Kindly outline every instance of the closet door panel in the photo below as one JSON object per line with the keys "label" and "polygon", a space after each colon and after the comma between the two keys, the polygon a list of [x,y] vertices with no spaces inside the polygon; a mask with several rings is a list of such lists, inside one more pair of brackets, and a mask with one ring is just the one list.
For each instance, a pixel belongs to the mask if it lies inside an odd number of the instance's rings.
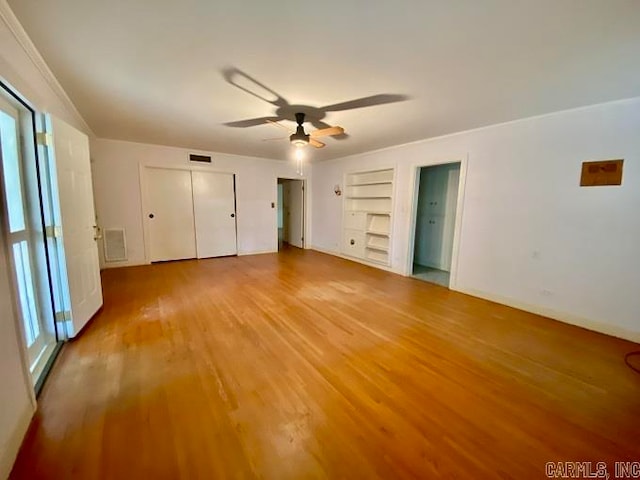
{"label": "closet door panel", "polygon": [[237,254],[237,242],[236,223],[234,178],[233,174],[193,171],[192,175],[193,187],[193,209],[195,217],[195,229],[196,235],[197,257],[202,258],[225,256]]}
{"label": "closet door panel", "polygon": [[146,168],[146,212],[149,236],[150,258],[152,262],[161,261],[187,259],[196,257],[196,249],[191,174],[188,170],[177,170],[158,168]]}

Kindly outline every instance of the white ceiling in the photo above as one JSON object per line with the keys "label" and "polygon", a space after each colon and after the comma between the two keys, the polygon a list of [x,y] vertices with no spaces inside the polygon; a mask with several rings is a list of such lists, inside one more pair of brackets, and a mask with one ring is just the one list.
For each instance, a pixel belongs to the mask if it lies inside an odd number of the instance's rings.
{"label": "white ceiling", "polygon": [[[325,114],[325,123],[344,126],[349,136],[343,139],[327,138],[325,149],[308,151],[312,160],[333,158],[490,124],[590,104],[640,95],[640,0],[398,0],[372,0],[308,2],[303,0],[108,0],[9,0],[12,9],[87,122],[99,137],[169,145],[272,158],[288,158],[292,147],[285,141],[261,141],[287,133],[267,124],[245,128],[225,127],[226,122],[273,116],[278,108],[228,83],[222,72],[237,68],[277,93],[289,104],[319,107],[379,94],[408,95],[407,101]],[[236,73],[232,78],[240,84],[242,76]]]}

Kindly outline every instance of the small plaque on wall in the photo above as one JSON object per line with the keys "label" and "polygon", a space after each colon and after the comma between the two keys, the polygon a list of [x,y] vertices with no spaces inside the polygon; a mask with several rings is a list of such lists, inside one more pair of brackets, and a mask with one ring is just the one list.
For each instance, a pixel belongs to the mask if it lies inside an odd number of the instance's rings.
{"label": "small plaque on wall", "polygon": [[602,186],[621,185],[622,181],[623,159],[617,159],[614,160],[583,162],[580,181],[580,186]]}

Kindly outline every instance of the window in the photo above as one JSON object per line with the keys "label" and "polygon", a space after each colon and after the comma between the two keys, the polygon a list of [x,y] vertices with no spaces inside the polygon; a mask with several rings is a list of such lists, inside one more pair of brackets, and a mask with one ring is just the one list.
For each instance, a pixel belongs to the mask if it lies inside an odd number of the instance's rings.
{"label": "window", "polygon": [[21,135],[33,135],[33,112],[0,94],[0,171],[3,177],[0,183],[3,211],[0,217],[6,226],[8,247],[11,258],[14,290],[28,357],[33,384],[37,382],[42,371],[57,343],[51,299],[51,287],[48,279],[45,249],[45,239],[43,231],[39,187],[34,149],[24,149],[21,140]]}

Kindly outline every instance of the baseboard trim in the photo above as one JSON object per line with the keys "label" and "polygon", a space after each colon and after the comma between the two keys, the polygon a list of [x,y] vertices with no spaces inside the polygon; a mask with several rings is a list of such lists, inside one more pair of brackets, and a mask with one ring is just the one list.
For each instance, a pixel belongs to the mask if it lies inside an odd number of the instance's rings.
{"label": "baseboard trim", "polygon": [[[140,266],[151,265],[153,262],[143,261],[135,262],[116,262],[102,265],[100,270],[105,270],[113,268],[118,268]],[[261,254],[276,253],[279,251],[275,250],[264,250],[262,251],[250,251],[238,252],[237,256],[257,255]],[[185,259],[188,260],[196,260],[196,258],[191,259]],[[181,261],[180,259],[175,261]]]}
{"label": "baseboard trim", "polygon": [[[522,302],[506,297],[489,293],[471,288],[460,287],[451,283],[450,290],[455,291],[535,314],[550,318],[554,320],[618,338],[638,343],[640,343],[640,332],[630,330],[617,326],[595,321],[582,317]],[[398,271],[388,267],[373,264],[329,250],[316,246],[311,246],[311,249],[327,254],[365,265],[384,270],[403,276],[407,276],[404,272]]]}
{"label": "baseboard trim", "polygon": [[141,262],[120,262],[106,263],[102,265],[101,266],[101,270],[105,270],[115,268],[131,267],[138,266],[150,265],[150,262],[143,261]]}
{"label": "baseboard trim", "polygon": [[610,324],[607,324],[571,314],[543,307],[525,303],[520,301],[470,288],[458,287],[454,289],[459,292],[508,306],[514,308],[546,317],[568,324],[629,341],[640,343],[640,332],[630,330]]}
{"label": "baseboard trim", "polygon": [[25,405],[25,409],[19,417],[17,424],[9,438],[4,449],[0,453],[0,478],[4,479],[9,477],[18,453],[22,443],[28,430],[35,411],[35,410],[30,401]]}
{"label": "baseboard trim", "polygon": [[319,247],[315,246],[311,246],[310,249],[326,254],[338,257],[340,258],[367,266],[387,271],[396,274],[400,275],[405,276],[404,273],[389,266],[378,264],[346,255],[339,252],[329,250]]}
{"label": "baseboard trim", "polygon": [[339,253],[340,252],[337,252],[319,247],[312,244],[309,248],[312,250],[327,254],[344,258],[346,258]]}
{"label": "baseboard trim", "polygon": [[278,252],[277,248],[276,250],[272,250],[254,251],[238,252],[238,256],[258,255],[265,254],[274,253],[278,253]]}

